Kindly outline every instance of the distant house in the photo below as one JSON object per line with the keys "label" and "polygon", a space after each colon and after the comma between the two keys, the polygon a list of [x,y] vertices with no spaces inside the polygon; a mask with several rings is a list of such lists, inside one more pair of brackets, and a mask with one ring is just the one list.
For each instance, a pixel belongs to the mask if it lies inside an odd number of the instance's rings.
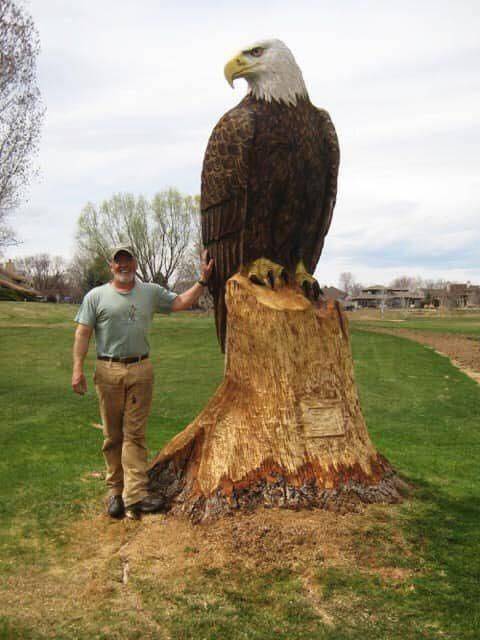
{"label": "distant house", "polygon": [[480,286],[468,283],[449,283],[443,288],[429,288],[423,289],[425,303],[434,307],[459,308],[464,308],[480,306]]}
{"label": "distant house", "polygon": [[5,300],[22,300],[26,299],[30,300],[35,299],[40,299],[42,294],[34,289],[29,285],[25,275],[16,271],[13,262],[10,260],[4,264],[0,264],[0,299]]}
{"label": "distant house", "polygon": [[472,285],[468,282],[467,295],[467,300],[466,307],[480,307],[480,285]]}
{"label": "distant house", "polygon": [[403,308],[420,307],[424,299],[424,293],[412,291],[402,288],[392,288],[377,284],[364,288],[359,295],[352,296],[350,300],[360,308]]}

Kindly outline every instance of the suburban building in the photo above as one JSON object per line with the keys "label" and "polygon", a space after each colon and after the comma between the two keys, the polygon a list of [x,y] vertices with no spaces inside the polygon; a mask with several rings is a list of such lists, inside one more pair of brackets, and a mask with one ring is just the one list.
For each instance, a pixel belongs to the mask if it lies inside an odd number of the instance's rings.
{"label": "suburban building", "polygon": [[353,296],[349,299],[359,308],[379,308],[383,307],[394,308],[402,308],[421,307],[425,295],[421,292],[411,291],[404,288],[393,288],[382,285],[372,285],[363,289],[359,295]]}
{"label": "suburban building", "polygon": [[468,283],[449,283],[443,288],[427,288],[422,290],[424,297],[425,304],[435,307],[460,308],[464,308],[480,306],[480,286]]}

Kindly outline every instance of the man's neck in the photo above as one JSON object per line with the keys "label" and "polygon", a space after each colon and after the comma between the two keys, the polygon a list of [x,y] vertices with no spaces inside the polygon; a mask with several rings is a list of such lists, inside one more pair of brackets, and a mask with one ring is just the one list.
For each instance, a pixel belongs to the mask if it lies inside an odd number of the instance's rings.
{"label": "man's neck", "polygon": [[115,289],[121,293],[127,293],[133,289],[135,285],[135,279],[134,279],[130,282],[122,283],[124,282],[119,282],[114,279],[110,283]]}

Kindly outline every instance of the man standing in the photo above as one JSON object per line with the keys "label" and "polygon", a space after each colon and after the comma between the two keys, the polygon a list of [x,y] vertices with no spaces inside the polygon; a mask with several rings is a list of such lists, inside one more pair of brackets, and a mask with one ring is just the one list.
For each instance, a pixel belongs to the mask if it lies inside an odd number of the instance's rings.
{"label": "man standing", "polygon": [[147,450],[145,440],[145,428],[151,405],[153,388],[153,368],[149,358],[148,330],[155,312],[168,312],[188,309],[199,299],[213,269],[213,259],[206,263],[206,252],[202,255],[201,279],[184,293],[177,295],[156,284],[140,282],[135,277],[137,262],[132,248],[126,244],[113,249],[110,267],[113,277],[110,283],[94,288],[86,294],[75,319],[77,323],[73,352],[73,365],[72,386],[74,392],[83,395],[87,389],[83,366],[92,332],[95,331],[97,358],[94,380],[99,401],[104,433],[103,451],[107,469],[106,479],[108,490],[107,512],[111,517],[119,518],[125,515],[137,519],[141,514],[160,510],[162,503],[147,493]]}

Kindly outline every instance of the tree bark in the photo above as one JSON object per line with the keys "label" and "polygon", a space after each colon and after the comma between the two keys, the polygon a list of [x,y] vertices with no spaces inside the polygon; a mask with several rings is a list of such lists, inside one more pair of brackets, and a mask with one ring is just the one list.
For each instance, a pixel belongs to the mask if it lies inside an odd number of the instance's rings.
{"label": "tree bark", "polygon": [[164,498],[166,510],[188,515],[193,521],[199,522],[239,509],[250,509],[259,505],[297,508],[320,507],[344,512],[356,510],[364,503],[400,501],[405,485],[371,443],[361,411],[353,373],[353,366],[346,318],[337,302],[314,306],[300,293],[288,287],[275,290],[255,285],[238,273],[228,281],[226,295],[228,313],[227,348],[224,380],[199,416],[163,448],[152,463],[150,470],[151,491]]}

